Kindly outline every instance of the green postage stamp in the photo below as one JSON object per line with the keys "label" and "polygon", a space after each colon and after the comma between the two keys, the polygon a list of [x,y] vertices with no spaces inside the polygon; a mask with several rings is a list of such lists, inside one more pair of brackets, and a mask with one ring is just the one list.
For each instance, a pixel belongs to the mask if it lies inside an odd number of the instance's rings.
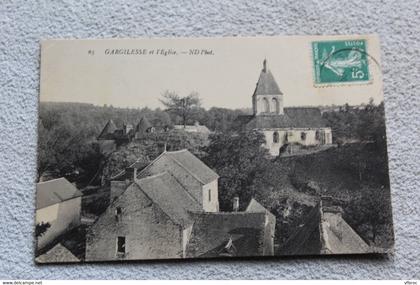
{"label": "green postage stamp", "polygon": [[366,41],[362,39],[360,40],[350,40],[322,41],[312,42],[312,50],[315,80],[315,84],[351,83],[362,82],[370,82],[370,76],[368,66],[368,61]]}

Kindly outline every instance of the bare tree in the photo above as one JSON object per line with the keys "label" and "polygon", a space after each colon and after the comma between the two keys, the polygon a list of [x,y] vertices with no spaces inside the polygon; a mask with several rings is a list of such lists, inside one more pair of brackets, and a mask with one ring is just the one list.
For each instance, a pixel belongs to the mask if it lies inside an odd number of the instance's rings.
{"label": "bare tree", "polygon": [[182,122],[185,128],[187,121],[191,118],[194,113],[201,105],[201,100],[197,92],[191,92],[188,96],[184,97],[180,97],[179,95],[172,91],[165,91],[162,96],[163,97],[160,101],[166,108],[167,112],[172,112],[178,115],[182,118]]}

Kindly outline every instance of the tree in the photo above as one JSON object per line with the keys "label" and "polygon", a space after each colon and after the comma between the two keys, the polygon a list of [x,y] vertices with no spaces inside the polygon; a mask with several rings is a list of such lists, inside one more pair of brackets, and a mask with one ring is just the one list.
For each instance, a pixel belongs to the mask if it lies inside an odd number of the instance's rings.
{"label": "tree", "polygon": [[257,178],[262,176],[269,166],[271,162],[267,159],[268,151],[261,145],[265,143],[264,134],[256,131],[251,131],[247,132],[240,132],[239,134],[223,133],[217,133],[210,136],[210,146],[203,148],[207,155],[203,159],[205,163],[215,170],[219,175],[219,199],[221,210],[231,210],[231,204],[233,197],[238,196],[242,202],[241,205],[245,205],[251,198],[255,196],[255,187],[252,186]]}
{"label": "tree", "polygon": [[167,109],[167,111],[175,114],[181,117],[184,128],[186,127],[187,121],[191,119],[196,110],[201,106],[201,100],[196,92],[191,92],[188,96],[184,97],[180,97],[179,95],[172,91],[165,91],[162,97],[163,97],[160,101]]}
{"label": "tree", "polygon": [[37,237],[41,237],[48,229],[49,228],[51,227],[50,223],[46,222],[47,223],[42,222],[41,223],[37,223],[35,229],[35,236]]}

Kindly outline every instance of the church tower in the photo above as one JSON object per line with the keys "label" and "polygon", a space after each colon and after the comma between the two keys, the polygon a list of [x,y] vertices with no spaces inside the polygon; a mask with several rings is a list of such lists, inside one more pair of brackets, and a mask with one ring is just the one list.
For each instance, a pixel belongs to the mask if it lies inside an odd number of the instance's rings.
{"label": "church tower", "polygon": [[267,67],[267,61],[268,60],[264,59],[263,64],[263,68],[260,74],[254,93],[252,97],[253,103],[253,111],[254,115],[283,115],[283,94],[280,90],[271,72]]}

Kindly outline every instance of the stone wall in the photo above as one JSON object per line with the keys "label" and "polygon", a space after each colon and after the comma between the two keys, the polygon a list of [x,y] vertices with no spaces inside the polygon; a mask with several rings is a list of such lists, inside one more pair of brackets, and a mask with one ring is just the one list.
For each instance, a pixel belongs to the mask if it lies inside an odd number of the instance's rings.
{"label": "stone wall", "polygon": [[[203,206],[203,210],[207,212],[217,212],[219,211],[218,190],[218,181],[217,179],[207,184],[202,187]],[[210,198],[209,195],[209,190],[210,192]]]}
{"label": "stone wall", "polygon": [[[266,143],[265,147],[270,150],[269,151],[271,155],[275,156],[279,155],[279,151],[282,146],[287,143],[296,143],[300,144],[304,146],[310,146],[324,144],[332,144],[332,133],[330,128],[311,129],[307,128],[297,128],[295,129],[269,129],[263,130],[266,139]],[[276,131],[278,134],[278,141],[274,143],[274,134]],[[319,132],[319,136],[316,135],[317,131]],[[285,138],[287,133],[287,139]]]}
{"label": "stone wall", "polygon": [[[92,227],[87,234],[86,249],[86,261],[93,261],[116,260],[125,260],[167,258],[179,258],[183,256],[183,233],[181,227],[173,223],[167,215],[161,211],[159,207],[153,203],[135,184],[132,184],[104,213]],[[117,236],[125,237],[126,241],[126,254],[123,256],[117,256]],[[116,210],[118,206],[121,210],[121,214],[116,216]]]}

